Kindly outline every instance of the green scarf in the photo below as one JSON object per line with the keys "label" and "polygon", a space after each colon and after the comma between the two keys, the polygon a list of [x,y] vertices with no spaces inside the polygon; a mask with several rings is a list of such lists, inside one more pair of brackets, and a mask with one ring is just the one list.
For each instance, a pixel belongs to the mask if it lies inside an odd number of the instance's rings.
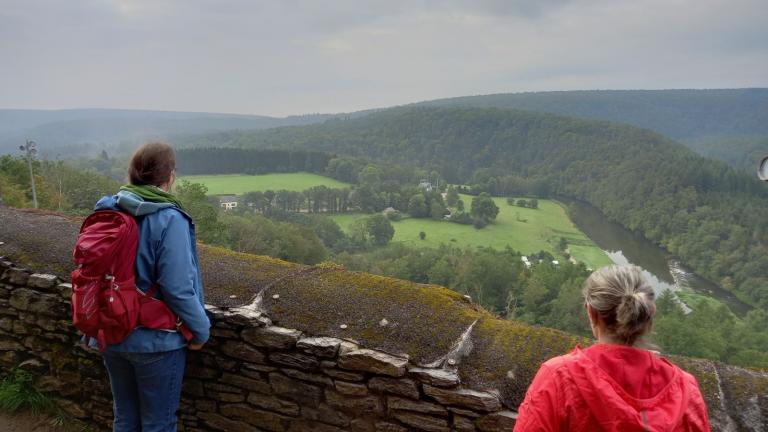
{"label": "green scarf", "polygon": [[120,190],[128,191],[137,195],[144,199],[145,201],[163,203],[170,203],[182,210],[185,210],[180,200],[170,193],[164,191],[158,187],[153,185],[138,185],[128,184],[121,187]]}

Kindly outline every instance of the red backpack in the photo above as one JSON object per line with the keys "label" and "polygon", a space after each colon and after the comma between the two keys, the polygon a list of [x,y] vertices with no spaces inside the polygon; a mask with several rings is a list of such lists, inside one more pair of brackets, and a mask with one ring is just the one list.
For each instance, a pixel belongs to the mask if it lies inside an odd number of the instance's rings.
{"label": "red backpack", "polygon": [[134,271],[138,240],[138,226],[134,218],[126,213],[110,210],[99,210],[88,216],[83,223],[72,255],[78,267],[71,273],[72,287],[71,307],[74,326],[88,336],[96,339],[100,350],[106,349],[107,345],[121,343],[139,325],[147,328],[179,331],[187,340],[191,340],[192,334],[178,319],[165,303],[152,297],[158,286],[154,285],[146,294],[136,288]]}

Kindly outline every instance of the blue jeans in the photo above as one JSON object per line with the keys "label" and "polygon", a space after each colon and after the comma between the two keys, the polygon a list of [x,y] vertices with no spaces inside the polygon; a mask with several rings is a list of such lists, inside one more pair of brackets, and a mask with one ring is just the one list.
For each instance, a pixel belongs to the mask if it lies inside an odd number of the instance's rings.
{"label": "blue jeans", "polygon": [[176,350],[153,353],[133,353],[105,352],[103,356],[105,365],[109,374],[114,403],[114,432],[171,432],[176,431],[177,418],[176,413],[179,407],[182,381],[184,373],[186,354],[186,348]]}

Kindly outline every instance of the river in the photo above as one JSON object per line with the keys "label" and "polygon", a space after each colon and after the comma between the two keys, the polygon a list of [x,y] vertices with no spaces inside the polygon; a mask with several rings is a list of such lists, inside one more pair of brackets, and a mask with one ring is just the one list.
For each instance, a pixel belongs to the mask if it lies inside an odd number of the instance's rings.
{"label": "river", "polygon": [[693,272],[667,251],[644,238],[640,234],[631,232],[619,224],[611,221],[598,209],[585,202],[567,199],[558,199],[567,206],[570,219],[617,264],[633,264],[642,268],[645,275],[658,294],[668,289],[675,292],[688,288],[696,292],[716,299],[727,305],[736,314],[743,317],[751,308],[722,287]]}

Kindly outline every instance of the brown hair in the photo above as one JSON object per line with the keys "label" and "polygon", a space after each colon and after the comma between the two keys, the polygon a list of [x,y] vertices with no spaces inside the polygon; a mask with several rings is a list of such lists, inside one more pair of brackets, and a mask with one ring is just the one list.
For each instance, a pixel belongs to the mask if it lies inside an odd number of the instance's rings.
{"label": "brown hair", "polygon": [[134,154],[131,159],[128,170],[129,182],[134,185],[150,185],[159,186],[169,181],[173,170],[175,169],[175,153],[172,147],[168,144],[160,142],[153,142],[142,145]]}
{"label": "brown hair", "polygon": [[601,268],[591,274],[584,284],[583,294],[586,302],[599,316],[613,340],[621,344],[634,345],[651,329],[653,316],[655,309],[655,293],[644,277],[640,268],[632,265],[626,266],[618,266],[614,265]]}

